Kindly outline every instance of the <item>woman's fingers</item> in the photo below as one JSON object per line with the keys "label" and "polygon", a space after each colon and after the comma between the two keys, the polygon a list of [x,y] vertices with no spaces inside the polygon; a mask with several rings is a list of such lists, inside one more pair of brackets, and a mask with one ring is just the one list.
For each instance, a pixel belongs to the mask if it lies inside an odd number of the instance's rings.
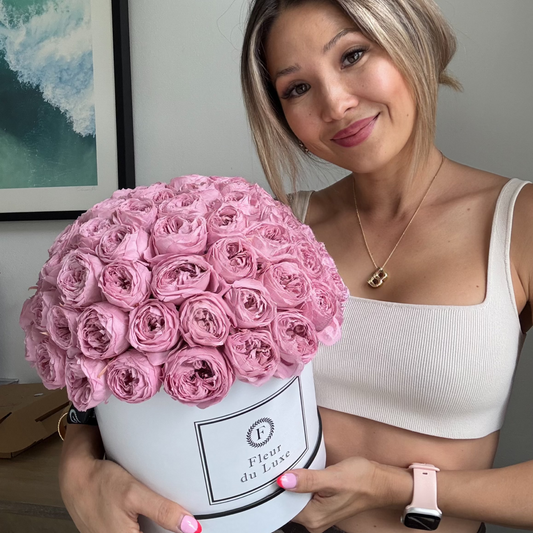
{"label": "woman's fingers", "polygon": [[129,505],[137,513],[145,516],[167,530],[179,533],[200,533],[202,530],[200,523],[186,510],[178,504],[156,493],[141,483],[136,483],[131,489],[131,494],[128,495]]}

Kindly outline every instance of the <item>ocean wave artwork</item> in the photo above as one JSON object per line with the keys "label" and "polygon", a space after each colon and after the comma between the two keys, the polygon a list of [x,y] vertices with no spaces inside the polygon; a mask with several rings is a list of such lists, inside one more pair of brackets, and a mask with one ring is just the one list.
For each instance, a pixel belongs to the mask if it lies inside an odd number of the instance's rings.
{"label": "ocean wave artwork", "polygon": [[0,0],[0,188],[13,188],[97,185],[96,144],[91,15],[91,0]]}

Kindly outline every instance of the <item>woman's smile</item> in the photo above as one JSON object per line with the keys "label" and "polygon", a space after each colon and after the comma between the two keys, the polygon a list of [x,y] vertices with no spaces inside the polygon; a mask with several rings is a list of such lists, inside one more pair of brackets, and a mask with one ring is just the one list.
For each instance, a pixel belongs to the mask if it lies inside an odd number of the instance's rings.
{"label": "woman's smile", "polygon": [[343,147],[351,147],[356,146],[362,143],[370,136],[379,117],[379,112],[376,116],[358,120],[348,127],[342,130],[334,136],[331,140]]}

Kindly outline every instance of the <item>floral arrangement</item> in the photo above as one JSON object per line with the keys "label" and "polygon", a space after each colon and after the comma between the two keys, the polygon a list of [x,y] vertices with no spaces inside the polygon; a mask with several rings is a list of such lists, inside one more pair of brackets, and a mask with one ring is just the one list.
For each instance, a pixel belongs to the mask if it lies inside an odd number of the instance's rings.
{"label": "floral arrangement", "polygon": [[174,178],[171,182],[117,191],[112,197],[94,206],[63,231],[49,250],[49,258],[40,272],[35,294],[24,303],[19,323],[25,332],[26,357],[48,389],[67,387],[69,398],[78,409],[86,410],[114,396],[131,404],[148,400],[162,387],[175,400],[203,408],[221,401],[236,379],[258,386],[273,377],[285,379],[297,375],[316,353],[319,341],[330,346],[338,340],[348,292],[323,244],[316,241],[309,227],[299,222],[287,206],[273,199],[264,189],[243,179],[192,175]]}

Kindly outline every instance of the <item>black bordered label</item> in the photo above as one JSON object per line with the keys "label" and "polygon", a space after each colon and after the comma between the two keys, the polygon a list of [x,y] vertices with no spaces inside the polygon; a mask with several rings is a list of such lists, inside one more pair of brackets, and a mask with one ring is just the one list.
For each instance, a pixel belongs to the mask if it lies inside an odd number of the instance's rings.
{"label": "black bordered label", "polygon": [[300,380],[297,376],[281,389],[264,400],[245,409],[217,418],[196,422],[195,427],[209,503],[214,505],[244,498],[269,486],[274,485],[278,476],[286,470],[294,467],[309,450],[309,442]]}

